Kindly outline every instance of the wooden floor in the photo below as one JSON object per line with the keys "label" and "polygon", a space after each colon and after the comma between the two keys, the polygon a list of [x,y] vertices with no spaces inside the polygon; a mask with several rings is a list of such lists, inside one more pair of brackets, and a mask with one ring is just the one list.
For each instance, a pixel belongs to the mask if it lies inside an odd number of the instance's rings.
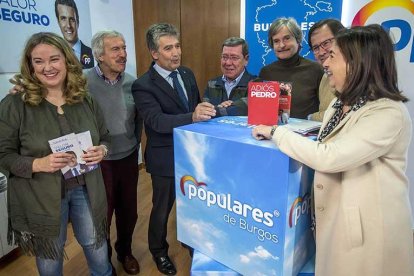
{"label": "wooden floor", "polygon": [[[140,172],[138,190],[138,221],[136,225],[133,240],[132,250],[140,265],[141,271],[139,275],[151,276],[154,275],[163,275],[158,272],[148,248],[147,235],[149,216],[152,205],[151,199],[152,197],[151,178],[145,171],[145,169],[141,169]],[[191,263],[191,259],[188,253],[188,250],[184,249],[176,239],[176,224],[175,205],[171,214],[168,227],[168,241],[170,245],[169,253],[171,258],[175,264],[178,272],[177,275],[189,275]],[[78,276],[89,275],[85,257],[81,248],[74,237],[71,226],[68,227],[68,238],[65,249],[69,259],[64,261],[64,276],[74,275]],[[18,276],[23,275],[25,276],[38,275],[34,257],[23,256],[18,253],[0,261],[0,276]],[[117,275],[128,275],[123,270],[122,266],[116,259],[116,252],[112,258],[112,262],[117,271]],[[116,230],[113,222],[111,228],[112,243],[114,242]]]}

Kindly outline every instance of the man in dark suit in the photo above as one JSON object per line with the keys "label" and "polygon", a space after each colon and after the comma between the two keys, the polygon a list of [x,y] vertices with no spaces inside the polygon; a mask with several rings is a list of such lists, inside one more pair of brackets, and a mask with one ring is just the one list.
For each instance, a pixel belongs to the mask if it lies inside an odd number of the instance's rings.
{"label": "man in dark suit", "polygon": [[55,0],[55,12],[58,23],[61,31],[64,38],[70,45],[83,66],[83,69],[86,69],[94,67],[94,60],[91,48],[85,45],[81,41],[78,36],[79,18],[78,10],[76,4],[73,0]]}
{"label": "man in dark suit", "polygon": [[132,91],[138,110],[144,121],[147,138],[145,156],[146,170],[151,174],[153,190],[153,206],[150,217],[148,237],[149,248],[160,272],[167,275],[176,275],[176,268],[168,256],[168,244],[166,240],[168,218],[175,199],[174,170],[173,128],[195,122],[207,120],[216,115],[213,105],[206,102],[200,103],[199,92],[193,72],[188,68],[181,66],[181,49],[177,30],[173,25],[165,23],[151,25],[146,34],[146,40],[153,62],[147,72],[134,82]]}

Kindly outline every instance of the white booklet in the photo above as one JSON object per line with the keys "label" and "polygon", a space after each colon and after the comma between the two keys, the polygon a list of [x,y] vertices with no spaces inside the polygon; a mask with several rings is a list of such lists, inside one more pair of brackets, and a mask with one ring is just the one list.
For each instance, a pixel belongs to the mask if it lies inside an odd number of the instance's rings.
{"label": "white booklet", "polygon": [[288,128],[293,131],[303,135],[307,135],[310,133],[314,133],[319,130],[322,124],[321,122],[309,120],[292,118],[289,118],[288,123],[288,124],[283,125],[283,126]]}
{"label": "white booklet", "polygon": [[[81,133],[76,134],[80,147],[83,153],[86,153],[89,147],[93,146],[93,144],[91,136],[90,131],[86,131]],[[88,168],[87,172],[88,172],[97,168],[98,168],[98,164],[94,164],[96,165],[87,166]]]}
{"label": "white booklet", "polygon": [[48,141],[50,146],[53,153],[63,152],[72,154],[72,158],[70,163],[68,165],[61,169],[63,175],[65,179],[72,178],[88,172],[97,168],[98,165],[87,166],[83,160],[81,159],[81,155],[85,153],[89,147],[93,145],[89,130],[80,134],[71,133]]}

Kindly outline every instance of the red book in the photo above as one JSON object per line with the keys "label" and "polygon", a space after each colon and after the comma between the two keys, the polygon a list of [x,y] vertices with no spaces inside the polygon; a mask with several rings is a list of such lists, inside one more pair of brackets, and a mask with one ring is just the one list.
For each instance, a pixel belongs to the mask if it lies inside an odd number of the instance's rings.
{"label": "red book", "polygon": [[289,119],[290,115],[291,103],[292,83],[290,82],[281,82],[279,83],[280,89],[279,108],[279,116],[282,116],[283,113],[287,113]]}
{"label": "red book", "polygon": [[264,82],[249,82],[248,87],[248,124],[257,125],[261,124],[268,125],[276,125],[278,122],[278,116],[279,102],[280,88],[278,82],[270,81]]}

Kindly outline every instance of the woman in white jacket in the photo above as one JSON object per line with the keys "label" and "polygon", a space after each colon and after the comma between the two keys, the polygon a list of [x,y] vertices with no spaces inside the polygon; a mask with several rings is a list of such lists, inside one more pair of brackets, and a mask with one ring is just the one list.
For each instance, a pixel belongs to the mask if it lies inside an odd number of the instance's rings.
{"label": "woman in white jacket", "polygon": [[396,68],[393,45],[388,33],[377,24],[342,30],[336,37],[336,41],[331,49],[330,56],[323,64],[329,78],[330,85],[335,88],[337,98],[333,100],[325,115],[318,139],[314,141],[290,131],[284,127],[257,126],[252,133],[256,139],[272,139],[285,154],[315,169],[314,196],[316,231],[316,276],[344,275],[362,276],[371,275],[414,275],[413,238],[410,205],[408,193],[408,180],[405,173],[407,164],[407,154],[412,132],[412,125],[408,111],[404,104],[408,99],[398,90]]}

